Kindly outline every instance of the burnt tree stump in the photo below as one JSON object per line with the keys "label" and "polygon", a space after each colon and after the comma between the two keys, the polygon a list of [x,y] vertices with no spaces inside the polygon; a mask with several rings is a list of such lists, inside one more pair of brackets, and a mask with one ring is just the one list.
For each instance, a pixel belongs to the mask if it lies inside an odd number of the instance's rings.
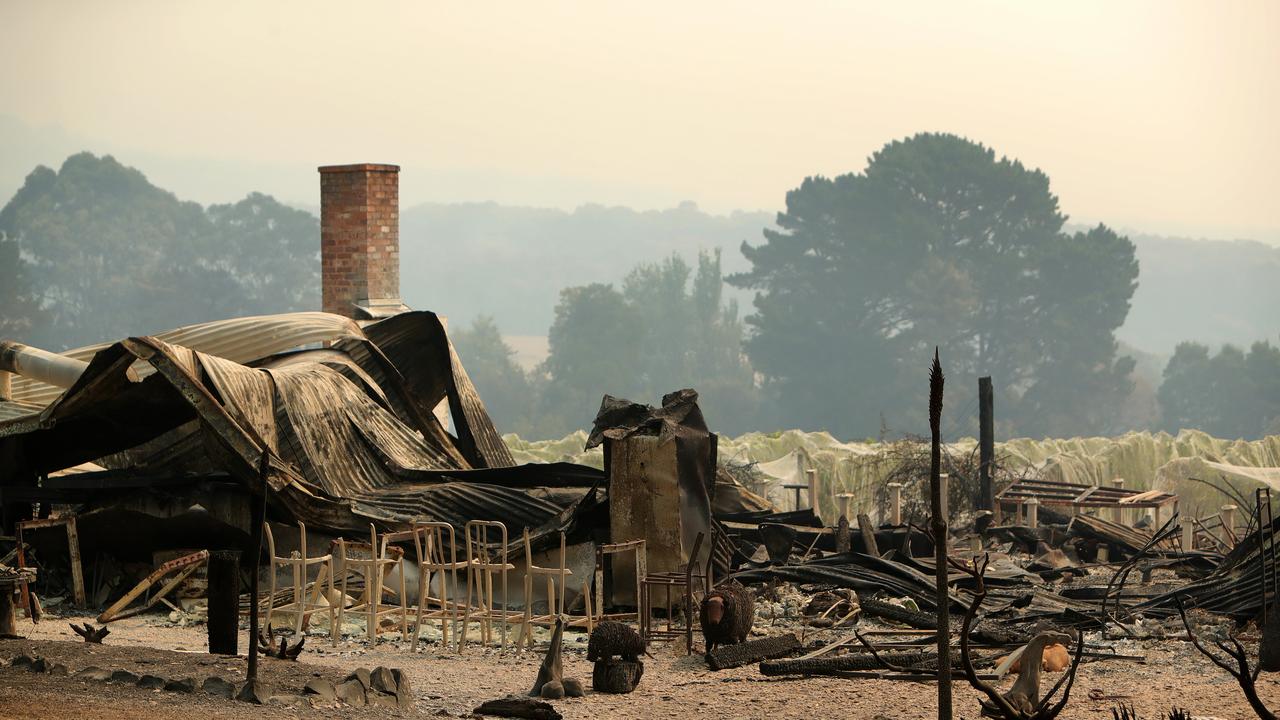
{"label": "burnt tree stump", "polygon": [[12,587],[0,586],[0,638],[8,639],[17,637],[15,605],[13,601],[13,595],[14,591]]}
{"label": "burnt tree stump", "polygon": [[238,655],[238,622],[240,587],[239,551],[215,551],[210,553],[208,564],[208,594],[207,627],[210,654]]}
{"label": "burnt tree stump", "polygon": [[606,659],[595,662],[592,675],[592,687],[594,691],[617,694],[623,694],[632,692],[640,682],[644,667],[640,660],[630,661],[618,659]]}

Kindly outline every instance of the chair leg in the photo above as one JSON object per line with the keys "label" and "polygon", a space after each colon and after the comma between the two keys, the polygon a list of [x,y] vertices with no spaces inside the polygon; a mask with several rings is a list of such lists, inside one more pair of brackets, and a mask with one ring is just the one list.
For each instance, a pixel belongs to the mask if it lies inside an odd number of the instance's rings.
{"label": "chair leg", "polygon": [[[459,598],[457,576],[457,568],[450,568],[450,575],[452,583],[452,594],[446,596],[445,589],[445,582],[443,570],[441,573],[441,596],[444,607],[448,608],[448,615],[449,623],[455,636],[458,634],[457,618],[459,610],[457,601]],[[448,634],[444,629],[446,623],[442,619],[442,640],[443,644],[447,645]]]}
{"label": "chair leg", "polygon": [[687,655],[692,655],[693,637],[693,622],[692,591],[691,583],[687,583],[685,586],[684,598],[685,596],[685,623],[686,627]]}
{"label": "chair leg", "polygon": [[294,625],[294,630],[295,636],[300,635],[302,631],[303,619],[305,607],[305,591],[302,584],[302,579],[305,578],[305,559],[302,561],[293,565],[293,591],[295,612]]}
{"label": "chair leg", "polygon": [[471,607],[474,571],[472,567],[468,564],[467,575],[467,588],[466,603],[462,609],[462,628],[459,636],[458,653],[462,652],[467,641],[469,622],[471,614]]}
{"label": "chair leg", "polygon": [[506,560],[505,555],[502,559],[503,566],[501,570],[502,580],[502,605],[501,646],[502,649],[506,651],[510,626],[508,609],[509,605],[507,569],[505,568]]}
{"label": "chair leg", "polygon": [[336,625],[337,614],[334,605],[335,600],[340,603],[343,602],[336,597],[335,588],[335,582],[332,559],[330,558],[329,562],[325,566],[328,570],[328,589],[326,595],[326,603],[328,607],[328,613],[331,642],[331,646],[336,646],[338,634],[340,634],[340,627]]}
{"label": "chair leg", "polygon": [[495,611],[493,589],[493,575],[489,568],[485,568],[484,580],[485,588],[485,597],[484,601],[485,605],[483,641],[486,646],[492,643],[493,627],[493,623],[495,616]]}
{"label": "chair leg", "polygon": [[584,601],[584,608],[586,619],[586,627],[589,635],[593,631],[594,627],[592,603],[590,589],[590,582],[584,581],[582,590],[582,594]]}
{"label": "chair leg", "polygon": [[401,638],[401,642],[408,631],[408,612],[406,588],[406,562],[402,560],[400,564],[400,612],[402,629]]}
{"label": "chair leg", "polygon": [[343,576],[341,582],[341,595],[338,599],[337,626],[334,630],[334,644],[336,645],[337,639],[344,633],[344,618],[348,587],[348,568],[344,560],[343,571]]}
{"label": "chair leg", "polygon": [[[271,619],[273,612],[274,598],[276,587],[275,558],[273,557],[268,565],[269,573],[269,580],[268,585],[269,589],[268,600],[266,604],[265,618],[262,626],[263,628],[270,627]],[[257,638],[251,638],[249,642],[256,642]]]}
{"label": "chair leg", "polygon": [[419,581],[419,597],[416,616],[411,644],[411,652],[416,652],[418,645],[424,613],[424,609],[428,601],[429,591],[429,575],[424,575],[420,574]]}
{"label": "chair leg", "polygon": [[[649,641],[649,609],[647,585],[641,583],[638,588],[637,606],[638,620],[640,627],[641,638],[647,648]],[[602,621],[603,619],[603,609],[602,612]]]}
{"label": "chair leg", "polygon": [[366,582],[367,588],[366,592],[367,598],[367,636],[370,646],[376,645],[377,637],[377,614],[381,603],[382,573],[381,563],[374,562]]}
{"label": "chair leg", "polygon": [[555,584],[552,576],[546,578],[547,584],[548,606],[549,615],[553,618],[561,614],[557,602],[555,592]]}
{"label": "chair leg", "polygon": [[523,617],[520,630],[516,642],[517,649],[523,649],[527,641],[531,638],[532,608],[531,602],[532,582],[532,574],[527,568],[523,585],[525,599]]}

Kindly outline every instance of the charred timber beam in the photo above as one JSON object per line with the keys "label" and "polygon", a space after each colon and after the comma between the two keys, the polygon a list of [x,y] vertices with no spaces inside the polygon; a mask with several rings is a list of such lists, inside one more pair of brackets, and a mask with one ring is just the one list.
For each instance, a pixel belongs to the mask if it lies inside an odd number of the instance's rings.
{"label": "charred timber beam", "polygon": [[788,634],[760,639],[737,644],[718,647],[708,654],[708,665],[713,670],[729,669],[790,654],[798,650],[801,646],[799,639],[793,634]]}
{"label": "charred timber beam", "polygon": [[834,657],[821,657],[805,659],[775,660],[761,663],[759,669],[763,676],[807,675],[838,675],[846,672],[885,669],[887,663],[900,667],[936,671],[937,653],[933,651],[905,651],[899,652],[881,653],[879,658],[867,653],[850,654]]}

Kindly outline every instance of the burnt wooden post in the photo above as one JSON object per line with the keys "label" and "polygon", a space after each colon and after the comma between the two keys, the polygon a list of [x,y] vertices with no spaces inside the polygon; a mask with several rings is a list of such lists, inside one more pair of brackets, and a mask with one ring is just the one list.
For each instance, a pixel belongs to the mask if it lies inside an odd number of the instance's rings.
{"label": "burnt wooden post", "polygon": [[942,407],[944,379],[936,347],[930,375],[929,408],[929,420],[931,435],[931,454],[930,483],[932,527],[935,550],[935,577],[937,601],[938,693],[938,716],[940,720],[952,720],[952,705],[949,605],[947,553],[947,520],[944,513],[942,479],[941,481],[940,420]]}
{"label": "burnt wooden post", "polygon": [[992,378],[988,376],[979,378],[979,405],[980,427],[979,452],[980,458],[980,497],[979,510],[994,510],[994,498],[992,472],[992,467],[994,460],[994,431]]}
{"label": "burnt wooden post", "polygon": [[608,658],[594,663],[592,675],[592,689],[601,693],[623,694],[633,692],[643,675],[644,667],[640,660],[630,661],[619,658]]}
{"label": "burnt wooden post", "polygon": [[868,515],[864,513],[857,514],[857,521],[859,529],[864,545],[866,553],[879,558],[880,554],[873,526]]}
{"label": "burnt wooden post", "polygon": [[0,583],[0,638],[7,639],[18,637],[17,633],[16,616],[14,600],[15,589],[14,585]]}
{"label": "burnt wooden post", "polygon": [[233,656],[238,654],[238,623],[240,586],[239,563],[240,551],[211,551],[208,563],[208,600],[207,623],[209,650],[211,654],[228,655]]}
{"label": "burnt wooden post", "polygon": [[251,515],[251,530],[254,538],[251,559],[248,659],[247,664],[247,676],[248,684],[252,684],[257,679],[257,666],[259,625],[258,621],[259,601],[259,568],[262,549],[263,527],[265,520],[266,500],[269,489],[267,479],[269,464],[269,452],[264,449],[261,458],[259,470],[259,489],[260,497],[251,499],[253,503]]}

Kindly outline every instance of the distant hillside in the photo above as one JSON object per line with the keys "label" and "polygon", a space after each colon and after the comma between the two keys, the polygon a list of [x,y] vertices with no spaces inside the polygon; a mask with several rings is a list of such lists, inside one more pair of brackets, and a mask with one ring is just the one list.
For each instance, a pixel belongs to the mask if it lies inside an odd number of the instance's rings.
{"label": "distant hillside", "polygon": [[1141,235],[1129,235],[1136,246],[1140,269],[1139,283],[1127,321],[1118,333],[1119,339],[1138,348],[1161,355],[1169,355],[1177,343],[1184,340],[1195,340],[1216,347],[1226,342],[1246,347],[1254,341],[1280,338],[1280,248],[1253,241],[1198,240]]}
{"label": "distant hillside", "polygon": [[492,203],[426,204],[404,209],[401,216],[402,295],[410,306],[438,311],[458,322],[468,322],[478,314],[494,315],[504,335],[546,335],[561,288],[595,282],[618,282],[638,263],[658,261],[676,251],[691,260],[700,249],[721,249],[726,274],[745,269],[746,262],[738,249],[742,241],[760,242],[762,229],[772,223],[773,215],[765,212],[737,212],[724,216],[706,214],[691,202],[663,211],[637,211],[629,208],[586,205],[573,211],[505,206]]}

